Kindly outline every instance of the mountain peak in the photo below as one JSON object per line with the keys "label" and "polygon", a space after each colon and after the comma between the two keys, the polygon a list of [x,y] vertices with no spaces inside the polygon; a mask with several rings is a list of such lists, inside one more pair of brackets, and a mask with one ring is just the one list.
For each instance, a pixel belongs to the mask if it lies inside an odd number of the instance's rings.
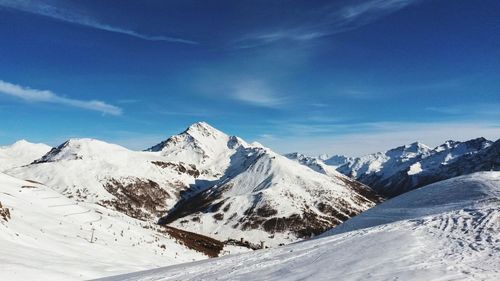
{"label": "mountain peak", "polygon": [[34,144],[30,142],[25,139],[21,139],[12,144],[12,146],[21,145],[32,144]]}
{"label": "mountain peak", "polygon": [[215,128],[207,123],[208,122],[203,121],[200,121],[196,122],[192,124],[188,127],[188,129],[193,128],[200,128],[215,129]]}
{"label": "mountain peak", "polygon": [[423,149],[429,149],[431,148],[426,145],[418,141],[416,141],[408,145],[408,148]]}
{"label": "mountain peak", "polygon": [[63,160],[73,160],[86,159],[99,158],[110,153],[118,151],[128,151],[127,149],[121,146],[113,144],[108,143],[100,140],[89,138],[73,138],[66,141],[57,147],[53,148],[46,154],[41,158],[33,162],[36,163],[51,162]]}
{"label": "mountain peak", "polygon": [[384,154],[388,155],[393,156],[401,154],[414,153],[426,153],[432,150],[431,148],[421,142],[415,141],[415,142],[401,146],[389,150]]}
{"label": "mountain peak", "polygon": [[51,148],[51,147],[45,144],[39,143],[31,143],[26,140],[22,139],[10,145],[6,146],[0,146],[0,171],[4,171],[11,168],[18,167],[29,164],[35,160],[41,157],[47,153]]}
{"label": "mountain peak", "polygon": [[10,145],[5,146],[2,148],[7,148],[18,149],[18,148],[22,149],[28,147],[36,147],[45,148],[45,147],[50,149],[51,148],[47,145],[42,143],[34,143],[30,142],[25,139],[21,139],[17,141]]}
{"label": "mountain peak", "polygon": [[179,134],[171,136],[166,140],[146,150],[154,152],[161,152],[162,156],[171,161],[182,162],[194,165],[216,171],[215,173],[222,173],[227,167],[230,161],[229,156],[233,154],[235,150],[242,146],[247,148],[248,144],[244,141],[236,136],[230,136],[222,132],[205,122],[196,122],[189,126],[186,130]]}
{"label": "mountain peak", "polygon": [[184,132],[185,133],[190,133],[188,134],[195,133],[200,133],[204,135],[225,134],[207,123],[203,121],[202,121],[191,124]]}
{"label": "mountain peak", "polygon": [[493,143],[493,142],[483,137],[479,137],[479,138],[472,139],[465,142],[467,144],[470,146],[474,146],[479,148],[483,148],[487,147]]}
{"label": "mountain peak", "polygon": [[328,155],[320,155],[319,158],[326,164],[330,166],[340,166],[345,164],[352,159],[352,158],[337,154],[332,156]]}

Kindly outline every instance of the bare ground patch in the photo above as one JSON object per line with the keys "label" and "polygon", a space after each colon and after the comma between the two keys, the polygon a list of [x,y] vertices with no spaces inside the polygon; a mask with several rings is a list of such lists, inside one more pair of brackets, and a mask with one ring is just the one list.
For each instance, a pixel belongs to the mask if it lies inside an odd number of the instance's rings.
{"label": "bare ground patch", "polygon": [[166,201],[170,196],[167,191],[160,187],[158,183],[148,180],[135,179],[131,181],[127,178],[127,183],[123,183],[115,179],[112,179],[103,185],[107,191],[117,198],[110,200],[103,200],[98,204],[108,207],[112,207],[116,210],[138,219],[143,220],[157,218],[167,211]]}
{"label": "bare ground patch", "polygon": [[0,204],[0,218],[6,221],[7,221],[11,218],[9,209],[5,207],[2,206],[1,201]]}
{"label": "bare ground patch", "polygon": [[217,257],[224,248],[224,243],[215,239],[195,233],[182,230],[169,226],[164,225],[162,230],[159,231],[167,233],[182,244],[191,249],[205,254],[210,257]]}

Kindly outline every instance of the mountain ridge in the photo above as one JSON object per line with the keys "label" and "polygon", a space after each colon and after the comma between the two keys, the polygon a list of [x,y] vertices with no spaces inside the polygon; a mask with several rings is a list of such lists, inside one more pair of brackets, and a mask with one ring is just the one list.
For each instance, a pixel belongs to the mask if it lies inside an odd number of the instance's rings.
{"label": "mountain ridge", "polygon": [[[140,220],[156,222],[159,217],[168,217],[169,224],[180,229],[205,235],[224,240],[245,238],[253,243],[264,241],[270,246],[297,241],[319,233],[374,205],[378,198],[371,189],[340,174],[328,166],[321,164],[323,171],[313,170],[288,159],[260,145],[251,145],[238,137],[228,135],[203,122],[196,122],[179,134],[174,135],[144,151],[132,151],[121,146],[94,139],[71,139],[54,148],[30,165],[15,168],[9,171],[11,175],[44,183],[64,195],[82,202],[104,206]],[[178,212],[180,205],[191,205],[194,201],[201,204],[190,212]],[[282,200],[284,195],[288,202]],[[199,202],[200,197],[205,204]]]}

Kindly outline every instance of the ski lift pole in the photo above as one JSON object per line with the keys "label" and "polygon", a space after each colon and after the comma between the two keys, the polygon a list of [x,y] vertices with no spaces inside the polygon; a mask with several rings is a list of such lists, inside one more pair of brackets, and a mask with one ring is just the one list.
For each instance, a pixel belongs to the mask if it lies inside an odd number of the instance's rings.
{"label": "ski lift pole", "polygon": [[92,228],[92,232],[91,236],[90,243],[93,243],[94,234],[95,228]]}

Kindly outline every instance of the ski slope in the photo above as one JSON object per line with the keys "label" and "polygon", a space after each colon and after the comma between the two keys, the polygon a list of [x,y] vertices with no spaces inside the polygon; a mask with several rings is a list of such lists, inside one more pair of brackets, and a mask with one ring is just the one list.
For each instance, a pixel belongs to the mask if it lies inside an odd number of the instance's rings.
{"label": "ski slope", "polygon": [[208,258],[207,256],[185,247],[169,236],[155,231],[155,225],[134,219],[115,211],[93,204],[78,202],[63,196],[47,186],[19,179],[0,173],[0,202],[2,207],[8,209],[11,218],[4,220],[0,215],[0,280],[81,280],[184,262]]}
{"label": "ski slope", "polygon": [[500,276],[500,247],[500,172],[481,172],[436,183],[389,200],[315,239],[297,243],[278,248],[237,255],[106,278],[102,280],[292,280],[474,280],[499,280]]}

